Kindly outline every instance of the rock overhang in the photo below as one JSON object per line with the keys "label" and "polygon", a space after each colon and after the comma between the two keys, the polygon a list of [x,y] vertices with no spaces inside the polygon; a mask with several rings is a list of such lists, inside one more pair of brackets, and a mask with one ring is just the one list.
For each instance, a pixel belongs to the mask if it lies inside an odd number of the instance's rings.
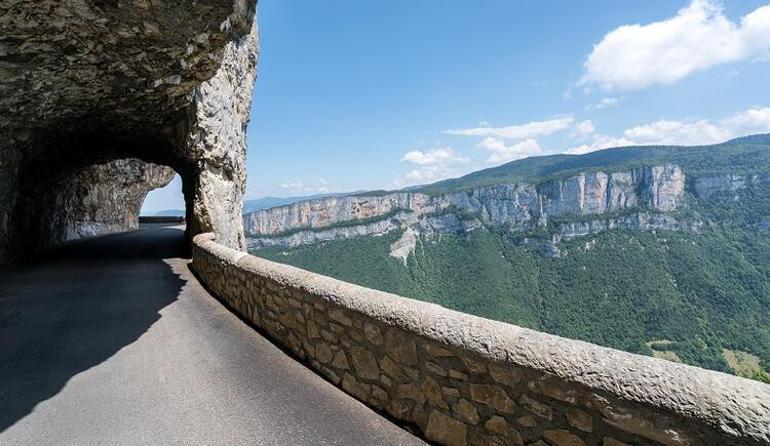
{"label": "rock overhang", "polygon": [[168,114],[189,104],[194,88],[214,75],[221,64],[224,48],[230,42],[249,33],[255,12],[255,1],[175,1],[153,2],[146,0],[45,0],[32,2],[7,0],[0,3],[0,31],[0,109],[5,111],[0,117],[0,130],[48,129],[55,127],[66,128],[76,122],[81,130],[87,129],[90,122],[98,130],[108,125],[114,129],[138,127],[168,121]]}
{"label": "rock overhang", "polygon": [[[215,230],[238,249],[243,243],[240,213],[245,176],[245,132],[256,69],[257,49],[256,0],[170,0],[156,3],[149,0],[44,0],[36,1],[0,0],[0,195],[0,262],[25,250],[22,245],[45,246],[55,239],[39,227],[43,221],[65,221],[73,209],[51,210],[50,196],[56,188],[72,189],[68,183],[93,167],[127,159],[171,167],[181,175],[192,231]],[[140,189],[159,182],[144,177]],[[66,206],[79,200],[64,200]]]}

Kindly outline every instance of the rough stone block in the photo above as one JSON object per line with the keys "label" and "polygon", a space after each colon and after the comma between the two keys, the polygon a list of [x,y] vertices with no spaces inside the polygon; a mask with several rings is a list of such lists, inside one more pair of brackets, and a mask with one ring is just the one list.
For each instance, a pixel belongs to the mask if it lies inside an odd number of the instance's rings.
{"label": "rough stone block", "polygon": [[326,364],[333,360],[333,353],[331,349],[328,344],[322,342],[315,345],[315,356],[318,361],[322,364]]}
{"label": "rough stone block", "polygon": [[580,437],[575,434],[563,429],[559,429],[557,430],[548,430],[544,431],[543,435],[549,442],[555,446],[585,446],[584,441]]}
{"label": "rough stone block", "polygon": [[401,373],[401,367],[387,355],[382,358],[381,362],[381,366],[384,373],[385,373],[392,378],[396,380],[400,379]]}
{"label": "rough stone block", "polygon": [[449,409],[449,407],[444,400],[440,385],[433,379],[428,377],[424,379],[421,387],[424,394],[429,402],[436,407],[443,409]]}
{"label": "rough stone block", "polygon": [[363,401],[368,401],[368,396],[370,389],[369,385],[361,383],[354,378],[350,373],[346,373],[343,378],[342,382],[342,386],[344,390],[352,395],[357,398]]}
{"label": "rough stone block", "polygon": [[438,364],[431,361],[429,361],[425,363],[425,369],[434,374],[445,377],[448,374],[446,370]]}
{"label": "rough stone block", "polygon": [[456,403],[452,405],[452,411],[455,416],[460,419],[470,424],[475,425],[479,423],[480,419],[478,412],[475,406],[466,399],[460,398]]}
{"label": "rough stone block", "polygon": [[532,428],[538,425],[535,419],[532,415],[526,415],[520,417],[516,419],[517,424],[518,424],[523,427],[528,428]]}
{"label": "rough stone block", "polygon": [[519,403],[524,407],[529,410],[536,415],[543,418],[549,420],[553,420],[553,409],[546,404],[539,401],[535,400],[525,394],[520,397]]}
{"label": "rough stone block", "polygon": [[410,383],[406,384],[402,384],[397,386],[396,395],[399,399],[407,399],[415,402],[420,405],[425,402],[425,396],[421,388],[415,383]]}
{"label": "rough stone block", "polygon": [[385,335],[385,350],[388,355],[402,363],[410,365],[415,365],[418,363],[416,346],[415,341],[407,336],[397,329],[389,329]]}
{"label": "rough stone block", "polygon": [[570,407],[565,412],[569,423],[573,426],[584,432],[590,433],[593,429],[593,419],[591,415],[579,409]]}
{"label": "rough stone block", "polygon": [[475,401],[484,404],[504,413],[514,413],[516,408],[515,402],[510,398],[505,390],[499,386],[488,384],[472,384],[469,385],[471,399]]}
{"label": "rough stone block", "polygon": [[378,380],[380,375],[378,364],[372,352],[369,350],[357,345],[352,347],[350,351],[352,363],[355,371],[358,377],[369,380]]}
{"label": "rough stone block", "polygon": [[489,373],[496,382],[512,387],[516,385],[520,381],[520,377],[516,371],[512,367],[508,367],[508,368],[494,364],[489,364],[488,367]]}
{"label": "rough stone block", "polygon": [[335,354],[331,364],[334,368],[345,370],[349,370],[349,365],[346,354],[343,350],[338,350]]}
{"label": "rough stone block", "polygon": [[364,332],[367,340],[373,344],[378,346],[384,344],[384,338],[377,327],[373,324],[365,321],[364,326]]}
{"label": "rough stone block", "polygon": [[490,431],[501,435],[512,442],[513,444],[520,445],[524,445],[521,436],[505,418],[495,415],[487,421],[484,425],[485,428]]}
{"label": "rough stone block", "polygon": [[467,426],[463,423],[448,416],[438,411],[434,410],[430,414],[425,434],[427,439],[448,446],[465,446],[467,443]]}
{"label": "rough stone block", "polygon": [[633,446],[629,444],[615,439],[611,437],[605,437],[603,440],[602,445],[605,446]]}
{"label": "rough stone block", "polygon": [[462,395],[458,389],[450,387],[444,387],[443,386],[442,391],[447,397],[454,398],[458,398]]}
{"label": "rough stone block", "polygon": [[352,326],[352,320],[348,316],[344,310],[337,308],[332,308],[328,313],[329,318],[335,321],[344,326],[348,327]]}

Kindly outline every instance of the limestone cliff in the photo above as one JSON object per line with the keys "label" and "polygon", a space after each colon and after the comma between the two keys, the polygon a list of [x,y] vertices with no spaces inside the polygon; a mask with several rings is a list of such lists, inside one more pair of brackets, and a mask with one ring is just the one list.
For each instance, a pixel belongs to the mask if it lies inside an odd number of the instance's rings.
{"label": "limestone cliff", "polygon": [[[312,200],[255,212],[244,216],[245,227],[251,238],[249,243],[255,247],[276,245],[295,246],[306,243],[365,235],[378,235],[397,229],[410,229],[419,234],[466,233],[482,226],[503,228],[513,233],[525,233],[548,228],[557,238],[568,238],[614,228],[657,229],[675,229],[679,223],[663,214],[677,210],[684,202],[686,181],[683,169],[673,165],[658,165],[617,172],[587,172],[538,184],[506,183],[438,195],[429,195],[419,192],[402,191],[379,195],[355,195]],[[399,253],[405,249],[401,243]]]}

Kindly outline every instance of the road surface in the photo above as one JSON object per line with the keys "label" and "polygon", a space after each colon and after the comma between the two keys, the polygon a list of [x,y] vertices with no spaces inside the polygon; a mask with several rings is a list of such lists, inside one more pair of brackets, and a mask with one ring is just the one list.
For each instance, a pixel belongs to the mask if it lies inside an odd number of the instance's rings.
{"label": "road surface", "polygon": [[155,225],[132,232],[73,242],[47,256],[45,260],[11,271],[0,271],[0,445],[103,445],[107,444],[200,445],[416,445],[424,443],[309,371],[242,322],[203,289],[188,269],[182,229]]}

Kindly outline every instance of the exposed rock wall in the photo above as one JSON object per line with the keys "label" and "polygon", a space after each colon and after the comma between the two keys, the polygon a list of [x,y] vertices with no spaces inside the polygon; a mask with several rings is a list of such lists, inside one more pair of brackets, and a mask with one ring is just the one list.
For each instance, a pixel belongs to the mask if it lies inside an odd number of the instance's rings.
{"label": "exposed rock wall", "polygon": [[[579,216],[598,216],[594,228],[627,226],[650,219],[642,217],[599,221],[601,215],[640,207],[650,211],[667,212],[677,209],[683,201],[685,190],[685,175],[678,166],[651,166],[623,172],[606,172],[583,173],[563,179],[537,184],[515,183],[486,186],[466,191],[433,196],[417,192],[401,192],[372,196],[363,195],[324,198],[250,213],[244,217],[246,230],[254,239],[249,242],[256,246],[275,245],[294,246],[315,241],[369,234],[381,234],[392,230],[409,228],[421,233],[462,233],[484,225],[492,227],[506,227],[511,231],[527,231],[554,224],[552,220],[562,217]],[[569,236],[570,228],[564,227],[565,237]],[[365,224],[354,224],[365,219]]]}
{"label": "exposed rock wall", "polygon": [[707,199],[718,193],[733,193],[753,185],[770,182],[770,174],[748,175],[728,175],[706,176],[696,178],[694,182],[694,189],[697,196],[703,198]]}
{"label": "exposed rock wall", "polygon": [[[29,246],[46,246],[83,231],[89,233],[111,225],[102,221],[112,209],[81,213],[94,221],[77,218],[79,229],[72,227],[72,219],[88,196],[64,197],[58,191],[75,191],[84,195],[96,185],[84,186],[76,175],[92,166],[129,158],[170,167],[181,174],[187,207],[190,236],[201,231],[216,231],[230,247],[243,248],[241,206],[245,175],[245,134],[257,57],[256,0],[201,0],[193,2],[130,0],[103,1],[89,0],[44,0],[29,2],[0,0],[0,210],[0,263],[26,252]],[[110,202],[91,203],[110,208]],[[141,190],[147,177],[135,185]]]}
{"label": "exposed rock wall", "polygon": [[140,210],[148,192],[166,185],[173,179],[175,172],[170,168],[149,163],[134,159],[125,159],[103,164],[92,165],[75,174],[70,178],[63,179],[60,186],[54,189],[51,197],[47,200],[53,211],[46,214],[48,218],[41,222],[45,227],[47,242],[54,243],[80,238],[137,229]]}
{"label": "exposed rock wall", "polygon": [[13,147],[8,147],[4,152],[0,152],[0,205],[0,238],[0,265],[8,258],[12,255],[13,246],[13,224],[14,210],[16,206],[19,184],[19,173],[21,153]]}
{"label": "exposed rock wall", "polygon": [[[47,129],[55,125],[70,127],[76,124],[102,130],[108,123],[117,130],[142,127],[167,121],[169,112],[187,107],[190,102],[189,93],[204,81],[210,79],[220,68],[224,47],[250,32],[257,2],[250,0],[205,0],[192,2],[137,0],[38,0],[32,1],[0,0],[0,53],[3,59],[0,69],[0,129]],[[74,122],[85,115],[88,119]]]}
{"label": "exposed rock wall", "polygon": [[195,172],[187,193],[192,196],[188,203],[188,216],[193,234],[212,231],[220,235],[222,242],[231,247],[241,249],[245,248],[242,214],[246,175],[246,132],[252,97],[252,89],[256,76],[256,56],[258,49],[256,21],[251,32],[244,37],[227,45],[224,53],[222,65],[213,78],[201,84],[194,92],[194,113],[190,115],[184,141],[187,157],[196,160]]}
{"label": "exposed rock wall", "polygon": [[441,307],[350,284],[238,252],[216,243],[211,235],[202,234],[194,238],[193,265],[201,280],[220,298],[327,379],[360,400],[404,422],[413,423],[428,440],[447,445],[510,445],[603,446],[646,445],[695,446],[770,445],[770,386],[734,376],[609,349],[448,310]]}

